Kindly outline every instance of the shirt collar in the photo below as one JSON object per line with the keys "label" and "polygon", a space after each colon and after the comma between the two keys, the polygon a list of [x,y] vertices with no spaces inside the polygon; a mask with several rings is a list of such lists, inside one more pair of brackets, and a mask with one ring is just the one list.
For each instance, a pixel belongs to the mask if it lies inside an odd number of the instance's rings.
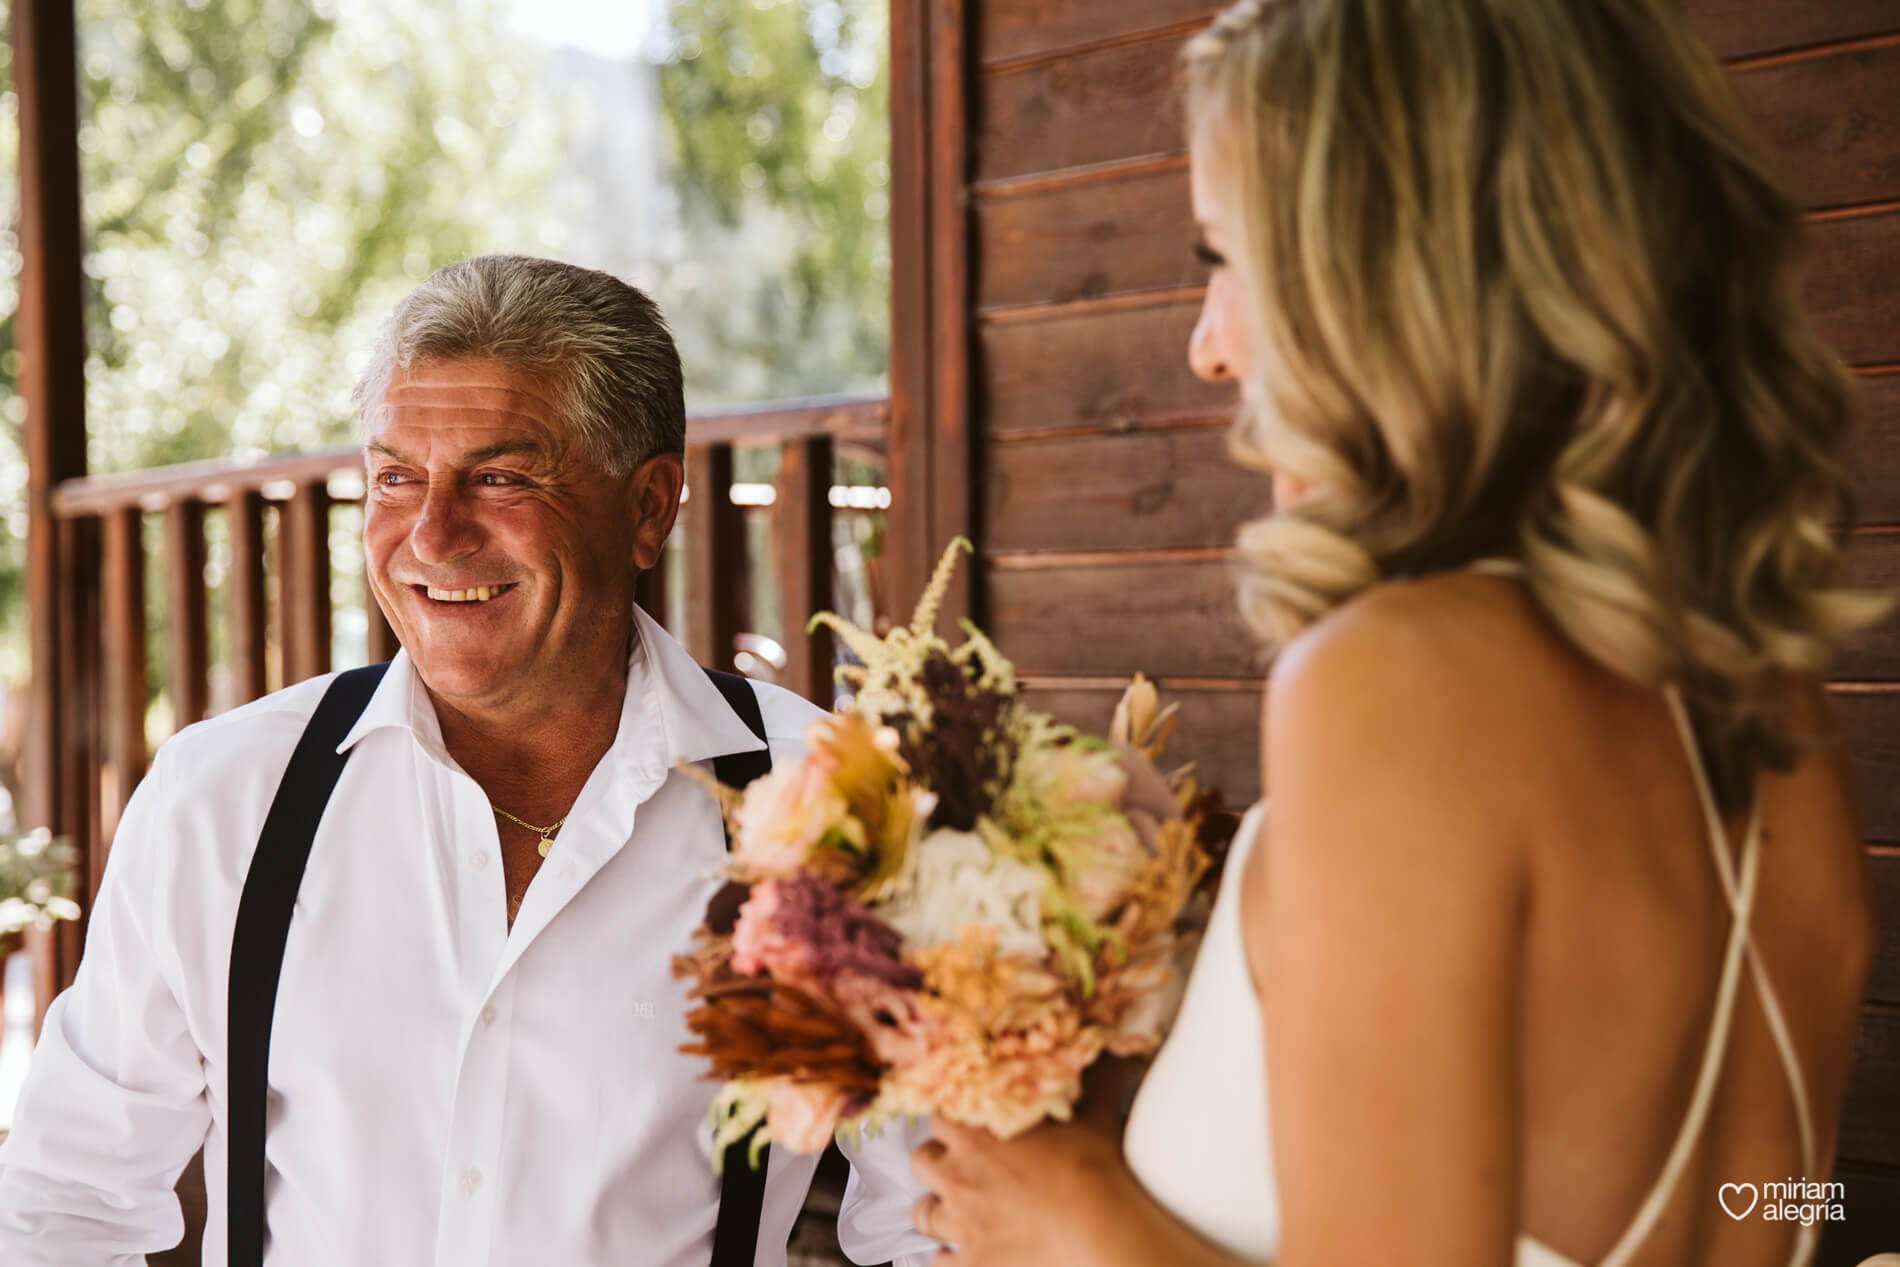
{"label": "shirt collar", "polygon": [[[765,748],[683,647],[643,610],[635,608],[636,630],[619,728],[610,756],[645,766],[639,754],[663,755],[662,768]],[[438,760],[448,761],[435,709],[406,651],[399,651],[359,719],[336,750],[346,753],[372,731],[385,728],[405,729]],[[657,717],[659,735],[648,729]]]}

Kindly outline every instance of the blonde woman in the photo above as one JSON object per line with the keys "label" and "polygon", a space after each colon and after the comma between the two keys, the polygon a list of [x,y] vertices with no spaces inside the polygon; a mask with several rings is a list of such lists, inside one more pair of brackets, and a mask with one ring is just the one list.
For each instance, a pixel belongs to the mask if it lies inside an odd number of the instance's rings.
{"label": "blonde woman", "polygon": [[1007,1143],[950,1126],[915,1159],[933,1193],[914,1212],[953,1264],[1286,1264],[1761,1267],[1809,1261],[1820,1229],[1751,1214],[1725,1185],[1827,1179],[1874,929],[1847,764],[1820,685],[1833,650],[1881,608],[1841,587],[1840,534],[1852,516],[1836,451],[1850,414],[1846,381],[1797,306],[1797,210],[1775,185],[1720,71],[1671,0],[1244,0],[1186,52],[1194,203],[1212,278],[1188,355],[1197,374],[1241,385],[1240,455],[1273,476],[1279,509],[1240,535],[1241,605],[1275,660],[1263,716],[1265,803],[1244,824],[1178,1025],[1143,1084],[1122,1144],[1089,1125],[1047,1128]]}

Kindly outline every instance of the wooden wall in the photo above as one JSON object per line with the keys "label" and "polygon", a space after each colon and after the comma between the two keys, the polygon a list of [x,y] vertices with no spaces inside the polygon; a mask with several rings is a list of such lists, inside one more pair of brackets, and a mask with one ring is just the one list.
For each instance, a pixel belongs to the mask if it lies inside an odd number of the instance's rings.
{"label": "wooden wall", "polygon": [[[976,514],[984,564],[980,610],[1038,701],[1073,721],[1104,725],[1124,678],[1142,668],[1184,701],[1183,730],[1207,774],[1243,804],[1256,793],[1259,672],[1233,611],[1227,552],[1237,526],[1262,506],[1262,482],[1224,461],[1229,392],[1196,382],[1184,362],[1203,277],[1191,258],[1186,167],[1172,71],[1179,46],[1220,7],[1205,0],[966,0],[971,340],[970,424],[979,458]],[[1857,543],[1859,573],[1867,582],[1900,584],[1900,0],[1687,0],[1695,21],[1724,61],[1812,217],[1811,306],[1830,340],[1861,376],[1866,405],[1853,462],[1867,526]],[[1841,1140],[1840,1174],[1850,1182],[1848,1226],[1830,1237],[1823,1262],[1854,1263],[1876,1249],[1900,1249],[1900,620],[1857,645],[1840,665],[1836,699],[1859,758],[1867,829],[1885,929],[1881,966],[1864,1019],[1858,1068]]]}

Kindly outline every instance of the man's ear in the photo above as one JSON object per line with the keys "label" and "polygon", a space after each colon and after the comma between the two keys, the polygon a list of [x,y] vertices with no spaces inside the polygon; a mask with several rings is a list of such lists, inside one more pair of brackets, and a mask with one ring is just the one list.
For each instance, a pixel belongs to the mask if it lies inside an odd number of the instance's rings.
{"label": "man's ear", "polygon": [[677,518],[685,476],[682,456],[678,454],[662,453],[649,458],[638,467],[632,477],[635,518],[633,541],[633,561],[639,570],[645,571],[657,566],[662,557],[664,546]]}

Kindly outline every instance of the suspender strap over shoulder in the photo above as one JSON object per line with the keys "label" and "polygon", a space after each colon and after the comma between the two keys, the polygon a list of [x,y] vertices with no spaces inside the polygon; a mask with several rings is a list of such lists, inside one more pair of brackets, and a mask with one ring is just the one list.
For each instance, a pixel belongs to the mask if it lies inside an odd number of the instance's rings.
{"label": "suspender strap over shoulder", "polygon": [[231,1267],[262,1267],[265,1235],[264,1204],[267,1071],[274,1007],[294,905],[323,811],[351,753],[336,751],[361,715],[388,667],[383,663],[342,673],[332,681],[298,742],[269,811],[245,881],[235,922],[229,981],[228,1261]]}
{"label": "suspender strap over shoulder", "polygon": [[[755,1260],[770,1153],[769,1145],[763,1149],[756,1170],[749,1162],[750,1135],[729,1145],[722,1160],[720,1205],[709,1267],[751,1267]],[[756,694],[744,677],[709,669],[706,674],[751,731],[763,742],[767,736]],[[742,788],[770,771],[772,765],[769,747],[759,751],[730,754],[714,758],[715,774],[722,786]]]}
{"label": "suspender strap over shoulder", "polygon": [[[268,1098],[268,1061],[274,1009],[295,902],[320,821],[351,753],[336,751],[364,711],[389,666],[380,664],[339,674],[330,685],[298,741],[268,813],[244,884],[234,928],[229,988],[228,1267],[262,1267],[265,1238],[265,1144]],[[710,1267],[750,1267],[755,1260],[767,1169],[764,1156],[756,1171],[747,1162],[748,1139],[731,1145],[724,1158],[719,1212]],[[720,693],[758,739],[767,738],[762,714],[750,683],[737,675],[705,670]],[[768,749],[714,758],[715,774],[722,784],[739,789],[772,769]]]}

